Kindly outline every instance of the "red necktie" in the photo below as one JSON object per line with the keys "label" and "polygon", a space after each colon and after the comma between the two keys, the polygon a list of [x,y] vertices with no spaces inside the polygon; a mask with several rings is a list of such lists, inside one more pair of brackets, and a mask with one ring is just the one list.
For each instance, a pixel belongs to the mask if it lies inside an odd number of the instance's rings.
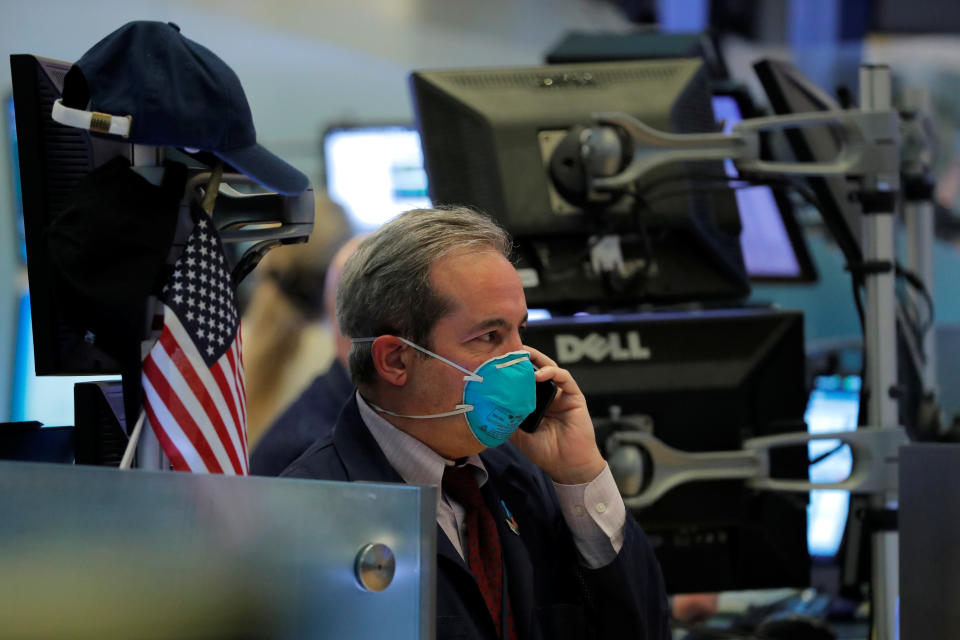
{"label": "red necktie", "polygon": [[[504,609],[503,604],[503,569],[501,561],[501,546],[495,521],[481,494],[472,468],[467,465],[457,467],[446,467],[443,477],[442,484],[443,491],[465,508],[466,548],[462,551],[476,580],[499,634],[501,628],[501,613]],[[507,640],[514,640],[517,636],[508,601],[506,608],[507,622]]]}

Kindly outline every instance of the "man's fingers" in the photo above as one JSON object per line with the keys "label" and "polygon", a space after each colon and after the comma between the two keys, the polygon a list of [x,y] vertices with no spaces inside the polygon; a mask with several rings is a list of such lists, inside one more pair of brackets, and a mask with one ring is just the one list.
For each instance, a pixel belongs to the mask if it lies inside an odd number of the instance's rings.
{"label": "man's fingers", "polygon": [[564,395],[577,396],[582,397],[582,393],[577,383],[568,370],[560,368],[555,365],[550,365],[538,369],[535,373],[535,379],[539,382],[547,380],[553,380],[557,387]]}
{"label": "man's fingers", "polygon": [[524,347],[531,355],[531,360],[536,367],[545,367],[549,366],[558,367],[557,363],[543,353],[532,347],[524,345]]}

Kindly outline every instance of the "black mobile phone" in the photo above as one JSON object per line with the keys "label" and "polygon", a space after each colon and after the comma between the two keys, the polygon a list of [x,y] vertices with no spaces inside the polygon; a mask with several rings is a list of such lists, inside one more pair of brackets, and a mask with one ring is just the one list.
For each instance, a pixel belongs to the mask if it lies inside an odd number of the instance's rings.
{"label": "black mobile phone", "polygon": [[519,429],[532,433],[536,431],[547,409],[557,395],[557,385],[551,380],[536,383],[536,409],[519,425]]}

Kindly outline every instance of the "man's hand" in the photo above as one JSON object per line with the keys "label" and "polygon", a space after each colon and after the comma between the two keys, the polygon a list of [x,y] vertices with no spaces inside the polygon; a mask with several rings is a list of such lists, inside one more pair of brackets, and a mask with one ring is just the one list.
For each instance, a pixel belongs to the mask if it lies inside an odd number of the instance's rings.
{"label": "man's hand", "polygon": [[602,457],[596,443],[594,429],[586,404],[585,398],[571,374],[541,352],[529,347],[525,347],[530,353],[533,364],[538,367],[535,378],[539,382],[552,379],[558,388],[557,396],[546,412],[536,432],[529,433],[518,429],[510,439],[526,457],[543,470],[557,483],[571,485],[591,482],[602,472],[606,463]]}

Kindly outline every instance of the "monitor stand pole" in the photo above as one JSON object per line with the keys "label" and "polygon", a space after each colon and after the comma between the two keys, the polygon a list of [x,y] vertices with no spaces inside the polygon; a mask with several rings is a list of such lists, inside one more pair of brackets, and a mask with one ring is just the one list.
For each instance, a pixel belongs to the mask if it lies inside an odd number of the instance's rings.
{"label": "monitor stand pole", "polygon": [[[934,133],[929,119],[932,110],[930,90],[919,87],[910,87],[905,92],[903,109],[908,114],[905,118],[905,135],[901,142],[904,161],[903,173],[904,221],[907,237],[906,250],[908,268],[919,277],[932,298],[934,287],[934,181],[932,175],[933,154],[932,150]],[[938,396],[935,331],[931,320],[929,328],[921,338],[923,392]],[[911,290],[912,301],[919,307],[924,305],[917,292]]]}
{"label": "monitor stand pole", "polygon": [[[891,175],[870,176],[863,182],[866,192],[884,197],[865,199],[863,222],[863,248],[866,292],[865,309],[866,384],[869,391],[866,424],[872,427],[899,427],[899,419],[896,395],[897,375],[897,354],[894,227],[895,221],[895,195],[899,187],[899,172]],[[898,576],[898,532],[881,530],[871,533],[872,583],[872,601],[873,637],[877,640],[892,640],[897,637]],[[891,110],[891,74],[888,66],[863,65],[860,70],[860,91],[861,111]],[[869,498],[872,509],[879,512],[897,506],[897,491],[891,490],[877,493]]]}

